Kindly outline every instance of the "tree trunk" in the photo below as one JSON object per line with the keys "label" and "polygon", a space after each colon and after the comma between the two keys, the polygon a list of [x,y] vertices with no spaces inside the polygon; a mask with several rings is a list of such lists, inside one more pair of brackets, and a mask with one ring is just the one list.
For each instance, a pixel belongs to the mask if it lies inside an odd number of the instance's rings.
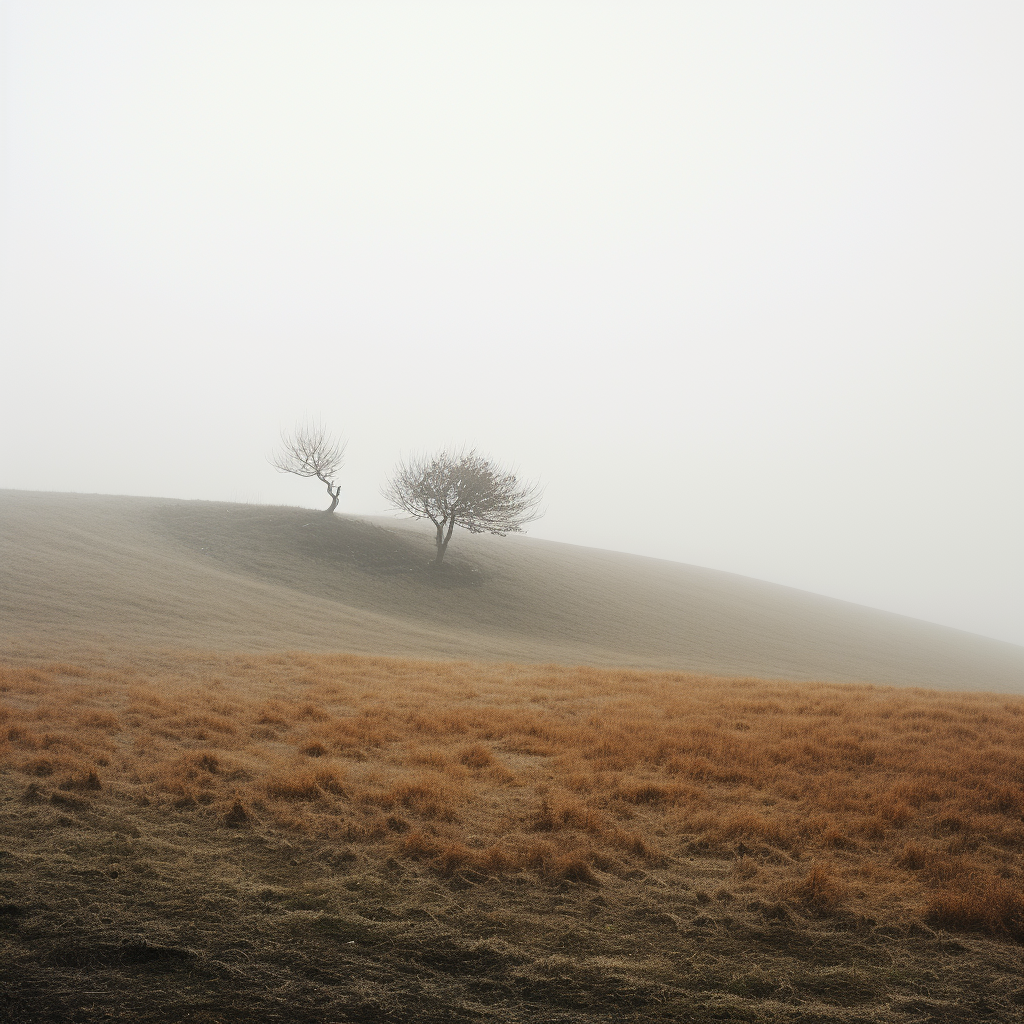
{"label": "tree trunk", "polygon": [[448,522],[448,527],[446,533],[444,530],[444,521],[436,524],[436,546],[437,550],[434,565],[440,565],[441,564],[453,531],[455,521],[454,517]]}
{"label": "tree trunk", "polygon": [[333,489],[331,484],[328,481],[326,485],[328,493],[332,499],[330,507],[325,511],[329,514],[334,512],[339,502],[340,492],[340,484],[336,485]]}

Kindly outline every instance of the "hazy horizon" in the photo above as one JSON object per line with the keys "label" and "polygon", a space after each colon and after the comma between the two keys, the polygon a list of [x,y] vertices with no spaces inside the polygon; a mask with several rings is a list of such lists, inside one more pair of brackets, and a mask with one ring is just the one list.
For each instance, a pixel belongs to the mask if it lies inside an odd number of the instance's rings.
{"label": "hazy horizon", "polygon": [[326,507],[322,485],[276,473],[266,460],[284,430],[313,415],[349,440],[339,512],[387,514],[378,488],[401,455],[464,442],[544,483],[546,515],[527,530],[535,537],[668,559],[762,579],[1024,645],[1024,196],[1024,9],[1008,3],[792,4],[554,4],[90,3],[7,0],[2,9],[3,344],[6,396],[0,412],[0,488],[130,494]]}

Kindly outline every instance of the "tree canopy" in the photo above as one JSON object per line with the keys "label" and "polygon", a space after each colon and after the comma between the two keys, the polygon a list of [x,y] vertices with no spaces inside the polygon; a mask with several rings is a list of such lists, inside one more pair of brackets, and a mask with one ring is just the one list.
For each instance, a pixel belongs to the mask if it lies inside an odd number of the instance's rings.
{"label": "tree canopy", "polygon": [[436,531],[436,565],[441,563],[456,524],[472,533],[489,533],[502,536],[522,530],[524,525],[540,517],[538,506],[543,494],[538,484],[520,481],[514,471],[506,469],[472,449],[456,451],[446,448],[432,456],[418,456],[400,462],[382,489],[382,494],[392,506],[416,518],[426,519],[434,524]]}

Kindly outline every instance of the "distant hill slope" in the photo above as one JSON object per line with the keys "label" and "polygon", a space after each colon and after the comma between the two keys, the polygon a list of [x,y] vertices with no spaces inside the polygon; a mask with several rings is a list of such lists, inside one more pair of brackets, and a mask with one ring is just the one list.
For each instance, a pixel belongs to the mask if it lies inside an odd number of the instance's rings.
{"label": "distant hill slope", "polygon": [[334,515],[294,508],[133,497],[0,491],[0,653],[29,654],[126,645],[253,650],[294,648],[437,657],[616,665],[725,674],[1024,692],[1024,648],[715,570],[519,537],[455,536],[441,572],[431,568],[432,536],[417,524]]}

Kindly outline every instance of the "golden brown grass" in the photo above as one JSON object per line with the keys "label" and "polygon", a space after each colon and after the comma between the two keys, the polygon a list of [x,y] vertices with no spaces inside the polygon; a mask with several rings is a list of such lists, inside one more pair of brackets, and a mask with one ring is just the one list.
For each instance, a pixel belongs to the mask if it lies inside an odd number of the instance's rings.
{"label": "golden brown grass", "polygon": [[421,662],[388,658],[290,653],[266,656],[174,655],[135,664],[13,663],[0,666],[0,768],[22,777],[26,794],[87,801],[99,793],[178,814],[207,816],[211,828],[273,825],[338,844],[379,844],[383,854],[425,863],[439,875],[480,879],[517,872],[597,886],[603,878],[685,864],[691,855],[711,852],[736,858],[729,885],[737,892],[814,915],[850,915],[882,920],[925,920],[939,927],[1024,939],[1024,698],[577,668]]}

